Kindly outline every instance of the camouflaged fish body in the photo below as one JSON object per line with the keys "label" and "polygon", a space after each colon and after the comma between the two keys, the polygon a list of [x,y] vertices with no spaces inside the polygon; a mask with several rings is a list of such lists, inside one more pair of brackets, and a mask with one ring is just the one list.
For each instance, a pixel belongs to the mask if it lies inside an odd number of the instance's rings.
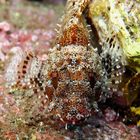
{"label": "camouflaged fish body", "polygon": [[[21,102],[24,109],[27,115],[26,116],[29,120],[33,119],[38,120],[47,120],[52,117],[60,120],[65,123],[75,123],[88,117],[97,109],[96,103],[99,101],[105,101],[106,98],[110,98],[112,96],[112,92],[116,92],[118,85],[121,81],[123,71],[123,67],[122,50],[120,49],[118,40],[116,36],[113,38],[107,38],[108,40],[102,41],[103,49],[101,56],[93,48],[90,43],[89,35],[87,29],[84,24],[82,18],[83,12],[90,2],[89,0],[68,0],[66,7],[65,14],[62,18],[62,21],[57,40],[56,44],[53,49],[50,49],[46,60],[42,62],[29,51],[26,55],[22,54],[17,64],[14,57],[10,64],[13,69],[7,68],[6,75],[7,82],[7,86],[11,88],[11,92],[16,92],[17,89],[17,95],[21,94],[23,98]],[[110,42],[113,44],[110,47]]]}

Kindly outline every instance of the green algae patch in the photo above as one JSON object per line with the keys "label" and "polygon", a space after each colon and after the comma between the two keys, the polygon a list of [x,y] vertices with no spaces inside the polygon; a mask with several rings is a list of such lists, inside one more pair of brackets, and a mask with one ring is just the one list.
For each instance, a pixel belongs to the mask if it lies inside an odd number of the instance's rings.
{"label": "green algae patch", "polygon": [[[140,107],[131,107],[131,111],[136,115],[140,116]],[[140,119],[137,123],[137,126],[140,126]]]}
{"label": "green algae patch", "polygon": [[92,2],[90,6],[90,15],[92,18],[94,24],[98,32],[99,37],[101,42],[105,42],[107,39],[108,38],[113,38],[115,35],[116,39],[116,43],[117,41],[121,47],[122,47],[125,59],[129,62],[127,63],[131,62],[134,63],[133,68],[139,72],[140,72],[140,9],[140,5],[136,2],[131,2],[133,1],[128,2],[124,0],[119,2],[112,0],[96,0]]}

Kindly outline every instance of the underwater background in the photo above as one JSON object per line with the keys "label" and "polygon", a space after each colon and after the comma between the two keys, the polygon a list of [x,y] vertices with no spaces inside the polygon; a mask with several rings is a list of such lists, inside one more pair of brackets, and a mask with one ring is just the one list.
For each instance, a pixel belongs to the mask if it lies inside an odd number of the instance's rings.
{"label": "underwater background", "polygon": [[[60,122],[60,120],[55,121],[51,118],[44,120],[40,117],[35,121],[28,123],[28,118],[32,119],[35,112],[31,112],[29,108],[37,108],[37,114],[41,114],[42,110],[39,106],[32,103],[40,99],[35,95],[32,99],[32,94],[29,90],[25,93],[21,90],[15,89],[9,90],[6,77],[15,77],[16,73],[13,71],[15,64],[10,65],[12,60],[16,63],[20,62],[21,57],[25,52],[30,54],[33,51],[36,57],[41,61],[46,61],[48,50],[54,46],[58,35],[56,30],[61,22],[61,17],[64,13],[66,2],[66,0],[0,0],[0,140],[74,140],[140,140],[140,68],[140,21],[140,2],[131,0],[130,1],[126,0],[125,1],[117,0],[117,4],[114,9],[120,12],[118,15],[122,17],[127,26],[127,30],[131,35],[128,37],[125,31],[118,25],[114,23],[109,22],[105,19],[106,23],[102,23],[97,19],[103,16],[103,20],[105,18],[117,16],[111,13],[108,6],[105,8],[108,2],[114,4],[114,0],[93,0],[89,8],[91,13],[89,17],[85,17],[92,31],[96,28],[96,31],[101,39],[102,42],[106,41],[106,34],[112,32],[111,28],[103,24],[105,24],[113,26],[117,31],[116,27],[120,27],[123,31],[119,34],[116,35],[118,40],[122,43],[123,49],[126,54],[125,59],[127,62],[122,82],[119,86],[118,90],[113,93],[113,97],[107,98],[105,102],[97,103],[100,109],[97,114],[93,115],[79,124],[71,124],[65,125]],[[97,43],[96,33],[95,36],[91,36],[94,45]],[[129,38],[134,43],[128,43]],[[45,99],[45,97],[41,97],[40,102]],[[134,44],[134,48],[129,47]],[[128,17],[127,13],[131,13]],[[109,39],[108,43],[112,43]],[[106,28],[109,29],[107,33]],[[94,24],[94,27],[91,25]],[[125,37],[127,37],[127,41]]]}

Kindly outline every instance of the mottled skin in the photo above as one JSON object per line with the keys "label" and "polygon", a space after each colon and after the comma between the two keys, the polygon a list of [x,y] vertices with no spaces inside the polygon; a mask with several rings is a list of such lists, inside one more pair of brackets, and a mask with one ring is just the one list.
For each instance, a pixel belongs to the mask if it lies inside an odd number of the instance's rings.
{"label": "mottled skin", "polygon": [[[66,121],[66,120],[75,122],[77,120],[90,116],[92,108],[91,107],[91,102],[93,102],[93,90],[90,81],[93,75],[94,70],[93,72],[94,63],[91,58],[93,58],[94,54],[93,50],[89,47],[88,46],[74,45],[63,46],[60,50],[56,50],[51,53],[49,58],[48,61],[51,60],[51,66],[49,74],[50,76],[49,78],[52,82],[53,88],[55,89],[54,91],[56,107],[56,111],[62,119]],[[60,59],[55,60],[52,62],[52,57],[53,57],[56,56]]]}
{"label": "mottled skin", "polygon": [[[62,34],[60,34],[56,47],[48,54],[48,59],[46,63],[46,64],[50,63],[50,68],[46,71],[49,71],[48,76],[50,77],[48,77],[52,82],[52,88],[54,88],[54,92],[55,98],[52,100],[55,100],[55,105],[53,109],[57,115],[62,119],[60,120],[70,123],[75,123],[80,120],[90,116],[92,112],[92,103],[94,102],[93,91],[91,83],[91,77],[93,80],[93,75],[97,61],[95,57],[95,53],[92,48],[89,44],[88,35],[86,30],[81,21],[81,15],[84,9],[89,2],[90,1],[84,0],[82,1],[68,1],[66,11],[68,11],[68,14],[67,12],[64,18],[63,16],[64,22],[62,23],[66,23],[62,28],[61,30]],[[71,12],[70,13],[71,9],[75,9],[74,13]]]}

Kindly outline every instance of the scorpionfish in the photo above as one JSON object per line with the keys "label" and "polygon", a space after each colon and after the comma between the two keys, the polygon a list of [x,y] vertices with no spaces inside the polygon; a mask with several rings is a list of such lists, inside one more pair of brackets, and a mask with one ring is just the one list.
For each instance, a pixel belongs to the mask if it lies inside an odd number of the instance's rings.
{"label": "scorpionfish", "polygon": [[8,66],[5,74],[5,78],[7,82],[6,86],[10,88],[10,92],[14,92],[15,96],[22,96],[20,103],[25,113],[28,121],[32,120],[41,121],[45,121],[51,118],[60,120],[66,124],[74,124],[79,122],[91,116],[94,112],[98,112],[98,102],[105,102],[106,98],[111,98],[113,92],[117,90],[119,84],[122,78],[122,74],[124,70],[123,66],[124,64],[123,59],[121,54],[123,53],[121,48],[117,46],[110,46],[107,44],[101,53],[98,53],[97,46],[92,46],[89,30],[85,22],[83,14],[90,2],[90,0],[68,0],[67,2],[64,16],[61,19],[61,24],[56,42],[53,48],[50,49],[47,55],[47,58],[44,62],[38,59],[33,52],[19,53],[13,56]]}

